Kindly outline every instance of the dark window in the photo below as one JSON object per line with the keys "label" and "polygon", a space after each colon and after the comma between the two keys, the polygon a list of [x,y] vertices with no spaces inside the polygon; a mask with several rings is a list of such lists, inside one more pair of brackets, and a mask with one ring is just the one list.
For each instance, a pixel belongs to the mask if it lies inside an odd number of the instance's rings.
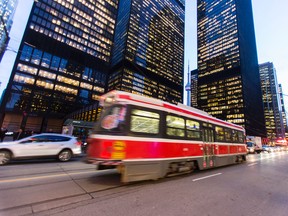
{"label": "dark window", "polygon": [[224,129],[225,133],[225,141],[230,142],[232,141],[232,136],[231,129],[226,128]]}
{"label": "dark window", "polygon": [[240,143],[244,143],[244,133],[239,131],[238,132],[238,140]]}
{"label": "dark window", "polygon": [[66,72],[66,69],[68,61],[66,59],[62,59],[59,67],[59,71],[64,72]]}
{"label": "dark window", "polygon": [[34,49],[34,51],[31,59],[31,63],[38,65],[39,65],[41,57],[42,57],[42,51],[37,49]]}
{"label": "dark window", "polygon": [[50,66],[52,55],[48,53],[44,52],[43,58],[41,64],[42,68],[43,67],[49,68]]}
{"label": "dark window", "polygon": [[31,54],[32,56],[32,51],[33,51],[32,47],[25,45],[24,45],[21,53],[20,60],[26,61],[29,62],[30,60]]}
{"label": "dark window", "polygon": [[232,130],[231,139],[232,137],[232,142],[237,143],[238,141],[237,131],[236,130]]}
{"label": "dark window", "polygon": [[60,61],[60,58],[56,56],[53,56],[53,57],[50,69],[54,70],[58,70],[59,65]]}
{"label": "dark window", "polygon": [[70,140],[72,138],[68,137],[60,136],[50,135],[52,136],[48,135],[47,138],[48,141],[51,142],[65,142]]}

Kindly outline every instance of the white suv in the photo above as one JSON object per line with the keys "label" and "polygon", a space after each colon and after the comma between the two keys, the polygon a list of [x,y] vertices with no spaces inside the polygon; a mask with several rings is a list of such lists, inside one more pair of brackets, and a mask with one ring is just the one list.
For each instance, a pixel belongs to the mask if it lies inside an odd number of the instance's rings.
{"label": "white suv", "polygon": [[4,142],[0,143],[0,165],[6,164],[12,159],[25,159],[47,157],[55,157],[64,162],[70,160],[74,156],[81,155],[81,142],[78,141],[76,137],[71,136],[62,134],[48,133],[39,134],[30,136],[16,141]]}

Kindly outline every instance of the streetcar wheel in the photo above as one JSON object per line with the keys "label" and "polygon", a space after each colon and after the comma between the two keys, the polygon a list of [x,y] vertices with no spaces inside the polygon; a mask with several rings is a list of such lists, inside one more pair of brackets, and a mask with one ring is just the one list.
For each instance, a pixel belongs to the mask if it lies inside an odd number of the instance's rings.
{"label": "streetcar wheel", "polygon": [[62,162],[65,162],[70,160],[72,156],[72,154],[71,150],[65,149],[67,150],[62,150],[58,155],[58,160]]}
{"label": "streetcar wheel", "polygon": [[8,163],[11,159],[11,153],[8,151],[0,151],[0,165],[4,165]]}

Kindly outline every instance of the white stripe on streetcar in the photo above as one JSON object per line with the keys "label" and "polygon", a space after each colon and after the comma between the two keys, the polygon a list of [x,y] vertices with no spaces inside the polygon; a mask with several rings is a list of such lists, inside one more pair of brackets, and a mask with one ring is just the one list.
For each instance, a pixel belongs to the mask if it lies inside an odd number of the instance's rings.
{"label": "white stripe on streetcar", "polygon": [[194,179],[192,180],[193,182],[201,180],[208,178],[217,176],[223,174],[221,173],[217,173],[212,175],[202,177],[200,178]]}

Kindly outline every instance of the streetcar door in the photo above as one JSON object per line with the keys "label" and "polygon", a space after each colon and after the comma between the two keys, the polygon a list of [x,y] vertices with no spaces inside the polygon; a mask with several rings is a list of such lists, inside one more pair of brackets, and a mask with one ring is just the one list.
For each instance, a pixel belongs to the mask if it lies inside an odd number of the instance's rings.
{"label": "streetcar door", "polygon": [[214,140],[214,130],[211,128],[203,128],[203,144],[204,142],[203,149],[203,157],[204,155],[203,162],[203,167],[205,168],[214,167],[214,154],[215,156],[214,149],[214,144],[213,146]]}

